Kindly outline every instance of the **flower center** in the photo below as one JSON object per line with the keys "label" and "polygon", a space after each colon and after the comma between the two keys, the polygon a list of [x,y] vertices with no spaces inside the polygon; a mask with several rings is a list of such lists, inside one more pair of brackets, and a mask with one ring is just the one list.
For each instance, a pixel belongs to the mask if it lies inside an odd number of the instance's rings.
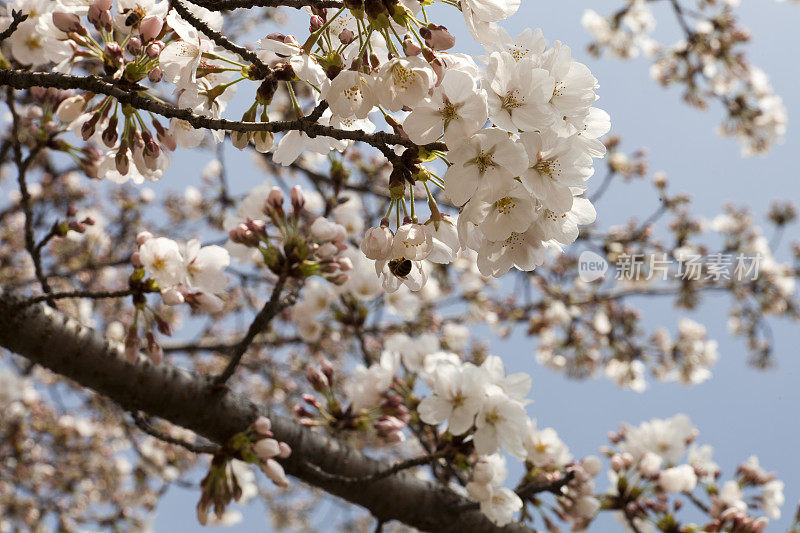
{"label": "flower center", "polygon": [[516,199],[511,197],[505,197],[495,202],[495,208],[500,214],[507,215],[513,211],[516,206]]}

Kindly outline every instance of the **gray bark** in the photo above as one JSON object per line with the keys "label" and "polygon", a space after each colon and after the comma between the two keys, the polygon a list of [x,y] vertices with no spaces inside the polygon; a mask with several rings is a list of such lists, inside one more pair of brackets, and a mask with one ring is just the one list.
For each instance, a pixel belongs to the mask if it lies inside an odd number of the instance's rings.
{"label": "gray bark", "polygon": [[224,388],[217,388],[206,378],[166,364],[155,366],[144,355],[134,364],[127,363],[122,346],[61,313],[42,304],[15,309],[16,298],[0,291],[0,346],[70,379],[109,398],[128,411],[140,410],[186,428],[221,445],[233,435],[244,430],[260,413],[271,418],[276,438],[289,444],[294,453],[282,463],[288,474],[343,499],[366,508],[378,519],[386,522],[396,520],[424,531],[441,532],[531,532],[528,527],[516,523],[501,529],[494,525],[478,510],[462,510],[469,501],[445,487],[418,479],[408,472],[402,472],[371,483],[355,484],[337,482],[319,475],[309,463],[329,474],[361,478],[384,470],[391,465],[370,458],[346,444],[325,434],[314,431]]}

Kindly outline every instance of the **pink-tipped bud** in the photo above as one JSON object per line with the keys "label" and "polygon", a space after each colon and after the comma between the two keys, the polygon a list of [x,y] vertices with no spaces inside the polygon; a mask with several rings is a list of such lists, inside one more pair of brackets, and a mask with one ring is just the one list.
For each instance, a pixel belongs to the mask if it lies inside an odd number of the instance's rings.
{"label": "pink-tipped bud", "polygon": [[333,383],[334,373],[335,375],[335,370],[333,366],[329,360],[323,357],[320,362],[320,368],[322,372],[326,377],[329,383]]}
{"label": "pink-tipped bud", "polygon": [[313,15],[310,19],[310,23],[309,30],[312,33],[320,29],[324,25],[324,21],[321,17],[317,15]]}
{"label": "pink-tipped bud", "polygon": [[290,446],[287,443],[283,442],[279,442],[279,446],[280,450],[278,456],[279,457],[283,459],[288,458],[291,454],[292,451]]}
{"label": "pink-tipped bud", "polygon": [[153,83],[159,83],[163,77],[163,72],[160,67],[156,66],[148,72],[148,80]]}
{"label": "pink-tipped bud", "polygon": [[402,44],[404,52],[406,56],[417,56],[423,51],[407,34],[404,39]]}
{"label": "pink-tipped bud", "polygon": [[136,241],[137,239],[137,245],[140,246],[142,245],[153,237],[152,233],[148,231],[142,231],[137,234]]}
{"label": "pink-tipped bud", "polygon": [[115,163],[117,171],[122,175],[126,175],[129,171],[130,167],[130,163],[126,147],[121,147],[117,152],[115,159]]}
{"label": "pink-tipped bud", "polygon": [[161,291],[162,300],[166,306],[176,306],[181,304],[185,302],[185,298],[182,292],[177,289],[173,288],[169,288]]}
{"label": "pink-tipped bud", "polygon": [[143,50],[143,46],[142,39],[133,35],[128,41],[125,48],[130,54],[134,56],[138,56]]}
{"label": "pink-tipped bud", "polygon": [[259,416],[252,424],[253,429],[258,433],[262,435],[268,435],[271,430],[271,422],[269,418],[263,416]]}
{"label": "pink-tipped bud", "polygon": [[68,33],[84,33],[85,31],[81,24],[80,19],[75,13],[53,12],[52,17],[54,25],[63,32]]}
{"label": "pink-tipped bud", "polygon": [[113,0],[96,0],[93,5],[102,10],[107,10],[111,9],[113,2]]}
{"label": "pink-tipped bud", "polygon": [[130,261],[132,266],[137,269],[144,268],[144,266],[141,260],[139,252],[138,251],[132,253]]}
{"label": "pink-tipped bud", "polygon": [[119,44],[113,41],[109,41],[111,42],[106,42],[104,53],[105,58],[114,65],[121,65],[123,61],[123,50]]}
{"label": "pink-tipped bud", "polygon": [[352,43],[355,39],[355,33],[348,29],[344,29],[338,36],[341,43],[347,45]]}
{"label": "pink-tipped bud", "polygon": [[278,441],[271,438],[258,440],[253,446],[253,452],[262,460],[266,460],[279,455],[280,449]]}
{"label": "pink-tipped bud", "polygon": [[102,133],[101,137],[103,141],[107,147],[111,148],[115,146],[118,139],[117,125],[117,121],[116,117],[112,117],[109,121],[108,125]]}
{"label": "pink-tipped bud", "polygon": [[261,468],[265,475],[277,485],[281,487],[288,487],[289,482],[281,465],[272,459],[269,459],[261,464]]}
{"label": "pink-tipped bud", "polygon": [[147,45],[145,52],[150,59],[154,59],[158,57],[164,48],[164,43],[161,41],[155,41]]}
{"label": "pink-tipped bud", "polygon": [[302,212],[305,204],[305,199],[301,188],[299,185],[295,185],[290,192],[291,201],[294,212],[298,215]]}
{"label": "pink-tipped bud", "polygon": [[448,31],[446,27],[430,23],[427,27],[420,28],[420,35],[431,49],[439,51],[443,50],[447,50],[451,48],[455,45],[455,39]]}
{"label": "pink-tipped bud", "polygon": [[95,116],[86,121],[81,127],[81,136],[84,141],[88,141],[94,134],[96,130],[96,125],[99,119],[99,115],[95,115]]}
{"label": "pink-tipped bud", "polygon": [[148,42],[157,38],[161,32],[164,23],[160,17],[152,16],[148,16],[142,20],[139,27],[139,31],[142,39],[144,42]]}
{"label": "pink-tipped bud", "polygon": [[[326,376],[318,369],[311,365],[306,366],[305,374],[306,378],[314,390],[321,392],[327,389],[329,385]],[[318,407],[318,403],[314,397],[310,395],[304,394],[303,397],[304,401],[315,407]]]}
{"label": "pink-tipped bud", "polygon": [[268,213],[272,211],[276,211],[281,212],[284,201],[283,193],[279,187],[273,187],[269,193],[265,203],[265,212]]}

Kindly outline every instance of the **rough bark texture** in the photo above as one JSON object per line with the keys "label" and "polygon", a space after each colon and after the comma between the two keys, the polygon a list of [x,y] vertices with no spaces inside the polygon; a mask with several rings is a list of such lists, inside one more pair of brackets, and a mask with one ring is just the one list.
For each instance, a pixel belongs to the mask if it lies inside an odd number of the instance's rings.
{"label": "rough bark texture", "polygon": [[215,388],[210,381],[167,364],[156,366],[142,355],[136,365],[127,362],[121,345],[49,307],[38,303],[24,308],[15,307],[16,299],[0,290],[0,345],[5,348],[112,399],[127,410],[140,410],[191,430],[213,441],[221,444],[248,426],[259,413],[272,419],[275,437],[289,444],[294,453],[283,463],[287,473],[323,490],[367,509],[381,521],[397,520],[424,531],[496,532],[503,531],[532,531],[518,523],[502,529],[494,525],[478,510],[462,510],[467,501],[444,487],[420,480],[405,471],[375,482],[360,484],[340,483],[321,477],[307,462],[330,474],[351,477],[365,477],[388,468],[387,464],[372,459],[338,440],[300,425],[288,418],[277,415],[224,388]]}

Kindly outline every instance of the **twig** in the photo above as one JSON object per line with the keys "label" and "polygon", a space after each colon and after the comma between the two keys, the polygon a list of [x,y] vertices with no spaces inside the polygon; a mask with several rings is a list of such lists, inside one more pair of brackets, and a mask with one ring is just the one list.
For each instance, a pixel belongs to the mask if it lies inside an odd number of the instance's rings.
{"label": "twig", "polygon": [[216,454],[221,450],[220,446],[212,444],[203,445],[190,443],[181,439],[175,438],[152,427],[143,414],[139,411],[131,413],[136,426],[146,433],[166,443],[180,446],[194,453],[201,454]]}
{"label": "twig", "polygon": [[228,364],[221,374],[215,378],[214,383],[217,385],[223,385],[233,375],[243,356],[252,342],[254,338],[266,328],[274,317],[283,309],[280,300],[285,284],[288,278],[288,261],[284,267],[276,283],[271,296],[254,319],[244,337],[237,345]]}
{"label": "twig", "polygon": [[212,29],[204,22],[191,13],[183,4],[181,0],[172,0],[171,5],[179,15],[191,25],[204,34],[216,44],[222,48],[238,55],[255,66],[256,70],[253,74],[260,79],[264,79],[271,75],[272,69],[261,61],[257,54],[250,50],[235,44],[219,32]]}
{"label": "twig", "polygon": [[405,470],[415,467],[431,463],[449,454],[451,449],[445,448],[433,454],[410,459],[397,463],[391,467],[367,476],[357,477],[351,477],[328,473],[320,468],[320,467],[309,462],[305,462],[305,465],[321,478],[343,484],[358,484],[374,482],[391,476]]}
{"label": "twig", "polygon": [[709,507],[695,496],[692,492],[682,492],[692,503],[705,513],[709,513],[710,511]]}
{"label": "twig", "polygon": [[[199,115],[187,108],[175,108],[139,94],[140,87],[124,88],[120,85],[92,75],[84,76],[75,76],[52,72],[33,72],[9,69],[0,69],[0,84],[19,89],[38,87],[66,89],[80,89],[113,97],[123,104],[128,104],[137,109],[154,113],[169,118],[175,118],[186,121],[194,128],[243,132],[256,132],[260,131],[277,132],[296,130],[305,132],[310,136],[325,136],[340,140],[350,140],[364,142],[379,149],[390,159],[398,159],[389,146],[398,144],[407,147],[417,147],[412,141],[399,135],[381,131],[369,134],[362,130],[344,130],[318,124],[305,117],[289,121],[245,122],[216,119]],[[437,142],[422,146],[429,151],[433,150],[446,151],[447,147],[444,143]]]}
{"label": "twig", "polygon": [[530,483],[522,486],[516,490],[517,495],[523,499],[536,494],[544,492],[550,492],[556,494],[561,494],[560,489],[574,479],[576,471],[572,470],[567,472],[559,479],[553,481],[537,483]]}
{"label": "twig", "polygon": [[[33,262],[35,275],[44,293],[49,294],[52,290],[44,273],[41,261],[41,249],[36,247],[33,224],[33,212],[31,202],[31,196],[27,186],[26,175],[27,170],[33,160],[41,149],[41,145],[37,143],[35,147],[31,149],[26,159],[22,160],[22,150],[18,139],[19,125],[19,118],[14,101],[14,92],[10,87],[7,91],[7,102],[12,118],[12,130],[14,158],[18,173],[18,182],[20,193],[20,204],[25,215],[24,234],[25,246]],[[55,307],[54,301],[47,299],[49,306]]]}
{"label": "twig", "polygon": [[12,20],[8,28],[1,33],[0,34],[0,42],[2,42],[13,34],[17,30],[18,26],[28,18],[28,14],[24,14],[20,11],[16,10],[12,10]]}

